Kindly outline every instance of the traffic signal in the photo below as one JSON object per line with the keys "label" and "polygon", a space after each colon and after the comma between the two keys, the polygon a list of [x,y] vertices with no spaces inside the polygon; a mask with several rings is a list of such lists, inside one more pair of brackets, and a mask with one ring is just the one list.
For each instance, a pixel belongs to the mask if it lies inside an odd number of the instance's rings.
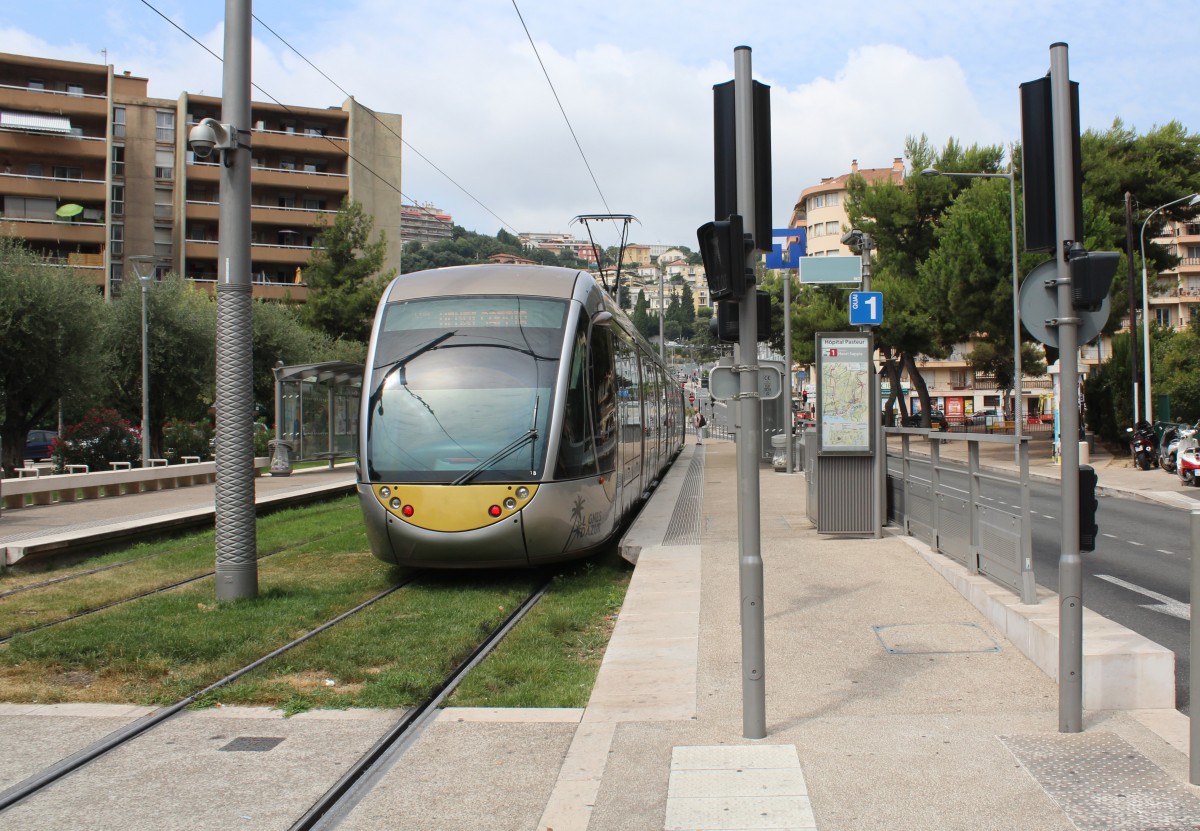
{"label": "traffic signal", "polygon": [[[736,342],[740,341],[739,304],[737,300],[724,300],[716,304],[716,312],[710,320],[710,333],[721,342]],[[767,292],[757,290],[757,341],[764,341],[770,337],[770,298]]]}
{"label": "traffic signal", "polygon": [[697,229],[698,240],[711,299],[738,298],[744,294],[748,286],[753,284],[753,271],[746,266],[747,256],[754,246],[751,238],[743,233],[743,221],[739,214],[731,214],[728,219],[706,223]]}
{"label": "traffic signal", "polygon": [[1098,311],[1107,297],[1118,265],[1119,254],[1115,252],[1086,252],[1080,244],[1074,243],[1068,253],[1074,308],[1078,310]]}
{"label": "traffic signal", "polygon": [[[1053,252],[1058,246],[1056,223],[1056,184],[1051,80],[1048,76],[1020,85],[1022,124],[1022,194],[1024,210],[1025,250]],[[1073,148],[1072,191],[1067,197],[1074,217],[1076,235],[1083,236],[1081,147],[1079,125],[1079,83],[1070,81],[1070,103],[1073,132],[1069,139]]]}
{"label": "traffic signal", "polygon": [[1098,526],[1096,522],[1096,513],[1098,506],[1096,491],[1098,476],[1090,465],[1079,465],[1079,550],[1090,552],[1095,550],[1095,542],[1098,531]]}

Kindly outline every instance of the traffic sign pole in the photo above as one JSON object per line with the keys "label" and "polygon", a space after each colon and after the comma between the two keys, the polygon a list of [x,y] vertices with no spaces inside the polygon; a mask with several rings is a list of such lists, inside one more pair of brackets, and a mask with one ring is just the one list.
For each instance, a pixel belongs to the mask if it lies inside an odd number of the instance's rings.
{"label": "traffic sign pole", "polygon": [[1058,333],[1060,348],[1061,426],[1061,483],[1062,529],[1059,568],[1060,626],[1059,661],[1059,730],[1064,733],[1082,732],[1082,577],[1079,531],[1079,427],[1078,332],[1080,320],[1075,314],[1070,268],[1066,255],[1066,242],[1080,239],[1082,230],[1075,225],[1073,137],[1078,126],[1073,123],[1067,44],[1059,42],[1050,46],[1050,67],[1054,156],[1056,236],[1055,258],[1057,263]]}

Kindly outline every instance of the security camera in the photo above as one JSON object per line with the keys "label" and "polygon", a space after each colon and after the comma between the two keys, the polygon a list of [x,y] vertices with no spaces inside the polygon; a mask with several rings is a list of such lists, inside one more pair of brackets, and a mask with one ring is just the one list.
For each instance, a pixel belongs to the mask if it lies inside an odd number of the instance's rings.
{"label": "security camera", "polygon": [[234,148],[234,138],[236,131],[232,126],[221,123],[212,118],[204,118],[189,130],[188,144],[197,159],[206,159],[213,155],[214,150],[228,150]]}
{"label": "security camera", "polygon": [[196,158],[205,159],[210,157],[217,143],[218,137],[212,125],[212,119],[204,119],[190,129],[188,143]]}

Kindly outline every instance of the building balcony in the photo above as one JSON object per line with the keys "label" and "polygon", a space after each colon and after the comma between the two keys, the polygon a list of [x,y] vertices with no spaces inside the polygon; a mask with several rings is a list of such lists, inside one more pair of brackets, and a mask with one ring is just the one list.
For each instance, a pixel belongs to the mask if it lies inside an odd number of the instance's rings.
{"label": "building balcony", "polygon": [[40,90],[14,86],[0,85],[0,98],[5,109],[59,115],[67,117],[91,117],[106,121],[108,114],[108,102],[107,95],[99,94],[75,94],[53,90]]}
{"label": "building balcony", "polygon": [[[256,270],[261,263],[264,267],[283,265],[301,267],[307,265],[312,249],[305,246],[291,246],[254,243],[251,247],[252,271]],[[216,240],[194,240],[190,239],[185,241],[185,254],[190,266],[195,261],[210,260],[214,262],[214,274],[219,244]]]}
{"label": "building balcony", "polygon": [[[253,167],[251,171],[251,181],[253,187],[273,187],[296,192],[318,192],[336,194],[339,205],[342,196],[349,193],[349,176],[345,174],[329,173],[317,173],[288,169]],[[188,164],[186,174],[189,180],[198,182],[215,183],[220,182],[220,165],[213,163],[193,163]]]}
{"label": "building balcony", "polygon": [[[277,301],[304,302],[308,299],[309,288],[304,284],[270,282],[256,277],[252,282],[252,298],[257,299]],[[200,276],[189,276],[189,280],[198,288],[204,290],[211,296],[215,296],[216,279],[215,274]]]}
{"label": "building balcony", "polygon": [[[251,221],[253,225],[265,224],[310,229],[322,228],[330,224],[337,212],[332,210],[315,210],[300,208],[288,208],[273,206],[251,205]],[[188,200],[186,210],[186,219],[191,220],[217,222],[219,218],[219,203],[192,200]]]}
{"label": "building balcony", "polygon": [[0,131],[0,155],[25,155],[36,158],[58,158],[66,160],[81,159],[93,159],[106,161],[108,156],[107,142],[105,138],[58,135],[32,132]]}
{"label": "building balcony", "polygon": [[104,245],[106,238],[106,227],[104,222],[72,222],[65,220],[53,220],[0,217],[0,231],[30,242],[70,244]]}
{"label": "building balcony", "polygon": [[64,258],[47,258],[46,263],[51,266],[71,269],[78,278],[89,284],[103,287],[105,282],[104,254],[100,253],[91,254],[73,253]]}
{"label": "building balcony", "polygon": [[263,130],[253,130],[251,136],[251,141],[254,151],[263,151],[317,155],[330,155],[342,158],[346,157],[349,151],[349,139],[338,136],[326,136],[296,132],[286,132]]}
{"label": "building balcony", "polygon": [[103,205],[106,199],[106,189],[104,180],[88,179],[68,179],[39,176],[31,176],[0,172],[0,195],[52,198],[81,203],[90,202]]}

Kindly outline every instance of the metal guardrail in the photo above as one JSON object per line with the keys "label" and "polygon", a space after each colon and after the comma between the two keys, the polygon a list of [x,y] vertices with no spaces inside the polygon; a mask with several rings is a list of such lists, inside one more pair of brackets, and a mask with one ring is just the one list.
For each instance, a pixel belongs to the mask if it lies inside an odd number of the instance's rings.
{"label": "metal guardrail", "polygon": [[[893,452],[893,441],[887,441],[887,500],[889,521],[970,569],[1019,594],[1024,605],[1037,602],[1033,571],[1030,515],[1029,438],[1023,435],[1017,448],[1018,468],[1013,474],[981,469],[979,448],[987,443],[1017,447],[1014,436],[938,432],[915,428],[884,428],[887,439],[899,438],[900,452]],[[1019,506],[981,500],[981,484],[987,481],[1018,486]],[[966,443],[966,464],[943,457],[943,446]],[[945,475],[950,472],[967,476],[967,490],[953,486]],[[914,441],[926,448],[925,452],[914,452]]]}

